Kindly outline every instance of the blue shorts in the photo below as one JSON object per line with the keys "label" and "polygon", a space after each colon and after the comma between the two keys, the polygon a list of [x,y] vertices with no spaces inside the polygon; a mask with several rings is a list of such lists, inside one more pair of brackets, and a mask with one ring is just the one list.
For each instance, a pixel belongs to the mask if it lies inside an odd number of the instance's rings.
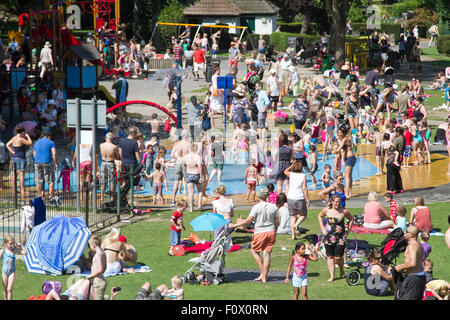
{"label": "blue shorts", "polygon": [[212,50],[212,54],[215,55],[219,54],[218,53],[218,50]]}
{"label": "blue shorts", "polygon": [[259,48],[258,51],[258,53],[263,54],[265,53],[265,49],[263,48]]}
{"label": "blue shorts", "polygon": [[411,156],[412,146],[410,145],[406,145],[404,153],[403,157],[404,156],[406,158],[412,157]]}
{"label": "blue shorts", "polygon": [[171,230],[170,243],[171,246],[175,246],[179,244],[181,240],[181,232],[179,231],[175,231]]}
{"label": "blue shorts", "polygon": [[345,166],[354,167],[356,163],[356,156],[352,156],[344,159],[345,161]]}
{"label": "blue shorts", "polygon": [[16,170],[25,170],[26,166],[26,160],[21,158],[12,158],[13,166]]}
{"label": "blue shorts", "polygon": [[297,276],[295,273],[293,274],[292,283],[293,287],[299,288],[308,285],[308,276],[307,274],[302,277]]}

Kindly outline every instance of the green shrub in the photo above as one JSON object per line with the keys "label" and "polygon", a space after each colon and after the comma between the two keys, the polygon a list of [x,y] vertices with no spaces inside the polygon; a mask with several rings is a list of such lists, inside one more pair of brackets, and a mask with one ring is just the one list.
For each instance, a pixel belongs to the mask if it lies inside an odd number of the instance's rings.
{"label": "green shrub", "polygon": [[412,11],[423,6],[424,2],[423,0],[406,0],[399,3],[393,4],[391,8],[391,16],[396,17],[401,17],[403,12]]}
{"label": "green shrub", "polygon": [[[302,22],[282,22],[278,21],[277,23],[280,27],[280,31],[282,32],[293,33],[301,33],[302,27]],[[315,22],[311,22],[313,23],[310,23],[310,28],[309,32],[312,34],[318,34],[321,30]]]}
{"label": "green shrub", "polygon": [[270,36],[270,44],[273,45],[275,50],[284,52],[287,48],[287,41],[288,37],[301,37],[303,40],[303,44],[307,47],[311,46],[314,42],[319,41],[320,41],[321,37],[319,36],[296,33],[276,32],[277,33],[272,33]]}
{"label": "green shrub", "polygon": [[447,40],[443,42],[443,45],[442,54],[444,54],[448,56],[450,56],[450,40]]}
{"label": "green shrub", "polygon": [[[400,24],[390,23],[381,23],[380,25],[380,29],[377,29],[377,31],[384,31],[388,34],[395,34],[397,37],[400,33]],[[352,21],[353,31],[353,35],[359,35],[361,31],[365,33],[367,29],[367,24],[365,23],[353,23]]]}
{"label": "green shrub", "polygon": [[443,54],[444,52],[444,43],[450,41],[450,35],[441,35],[437,38],[436,45],[437,49],[440,54]]}
{"label": "green shrub", "polygon": [[424,8],[421,8],[414,10],[415,15],[412,19],[408,20],[407,27],[408,28],[413,29],[415,25],[417,25],[419,29],[419,37],[427,37],[427,33],[429,28],[434,24],[437,24],[439,20],[439,17],[437,13],[431,10],[429,10]]}

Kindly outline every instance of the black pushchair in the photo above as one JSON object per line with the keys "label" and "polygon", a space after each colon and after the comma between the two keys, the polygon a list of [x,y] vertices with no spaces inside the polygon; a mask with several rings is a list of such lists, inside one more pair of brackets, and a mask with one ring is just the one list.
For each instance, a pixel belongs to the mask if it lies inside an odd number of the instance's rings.
{"label": "black pushchair", "polygon": [[[398,257],[400,253],[405,251],[408,244],[408,241],[404,237],[403,229],[397,228],[388,234],[381,244],[382,248],[381,259],[382,257],[382,264],[386,265],[390,265],[394,266],[396,258]],[[403,274],[393,269],[393,274],[394,282],[398,285],[404,278]]]}
{"label": "black pushchair", "polygon": [[[117,208],[117,201],[120,201],[120,208],[129,208],[130,206],[127,200],[127,195],[131,188],[131,176],[125,184],[120,188],[120,192],[119,199],[117,199],[117,193],[112,190],[110,192],[112,200],[108,202],[102,203],[102,210],[105,212],[115,213]],[[133,187],[138,185],[140,181],[141,175],[141,171],[144,166],[140,165],[133,169],[132,176]]]}

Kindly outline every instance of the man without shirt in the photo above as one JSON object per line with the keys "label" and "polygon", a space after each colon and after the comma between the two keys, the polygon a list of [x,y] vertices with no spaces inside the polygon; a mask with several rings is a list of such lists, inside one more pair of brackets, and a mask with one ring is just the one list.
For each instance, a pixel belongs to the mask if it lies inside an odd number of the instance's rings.
{"label": "man without shirt", "polygon": [[422,264],[423,256],[424,253],[422,245],[418,242],[417,238],[419,230],[416,226],[409,226],[405,234],[405,239],[409,242],[404,253],[404,263],[395,266],[396,272],[405,271],[407,275],[405,279],[401,283],[396,293],[396,300],[422,300],[423,292],[425,289],[426,280]]}
{"label": "man without shirt", "polygon": [[[181,139],[175,143],[173,148],[171,152],[171,158],[176,160],[175,169],[175,178],[173,190],[171,206],[175,206],[175,198],[179,188],[181,189],[181,184],[184,178],[186,180],[186,168],[184,165],[183,157],[189,152],[190,145],[187,139],[188,134],[186,130],[182,130],[181,135]],[[186,186],[185,189],[186,191]]]}
{"label": "man without shirt", "polygon": [[106,186],[108,186],[110,192],[115,192],[115,176],[116,170],[115,161],[120,159],[118,147],[112,143],[113,137],[113,133],[109,131],[106,135],[105,140],[100,146],[100,150],[102,159],[101,168],[101,182],[100,180],[101,188],[101,202],[104,203],[104,195]]}
{"label": "man without shirt", "polygon": [[201,175],[202,170],[201,159],[198,153],[200,147],[196,144],[192,144],[189,152],[183,158],[186,169],[186,180],[188,189],[189,199],[189,211],[193,213],[194,188],[194,184],[198,191],[198,210],[202,210],[202,191],[201,184],[202,180]]}
{"label": "man without shirt", "polygon": [[92,260],[91,274],[85,279],[90,280],[92,286],[94,299],[97,300],[104,300],[104,294],[107,286],[107,282],[103,274],[107,268],[106,256],[104,252],[101,248],[101,239],[95,235],[90,238],[89,243],[90,248],[95,254]]}

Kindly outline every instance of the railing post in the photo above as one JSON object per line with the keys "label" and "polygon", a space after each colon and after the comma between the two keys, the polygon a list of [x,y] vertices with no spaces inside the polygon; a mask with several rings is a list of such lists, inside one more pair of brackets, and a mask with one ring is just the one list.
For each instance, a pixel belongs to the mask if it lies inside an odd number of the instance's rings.
{"label": "railing post", "polygon": [[17,172],[15,163],[13,163],[13,182],[14,190],[13,189],[14,196],[14,208],[18,209],[18,201],[17,184]]}
{"label": "railing post", "polygon": [[134,196],[133,173],[134,169],[132,164],[130,167],[130,180],[131,186],[130,190],[131,194],[130,195],[130,203],[131,211],[133,211],[134,207],[133,202],[134,204]]}
{"label": "railing post", "polygon": [[116,213],[117,217],[117,222],[121,221],[120,220],[120,200],[121,202],[120,193],[120,175],[119,171],[117,171],[116,178],[117,179],[116,184],[116,195],[117,209]]}
{"label": "railing post", "polygon": [[84,183],[85,197],[85,202],[86,200],[85,207],[85,220],[86,226],[90,227],[89,226],[89,189],[88,182],[85,181]]}

